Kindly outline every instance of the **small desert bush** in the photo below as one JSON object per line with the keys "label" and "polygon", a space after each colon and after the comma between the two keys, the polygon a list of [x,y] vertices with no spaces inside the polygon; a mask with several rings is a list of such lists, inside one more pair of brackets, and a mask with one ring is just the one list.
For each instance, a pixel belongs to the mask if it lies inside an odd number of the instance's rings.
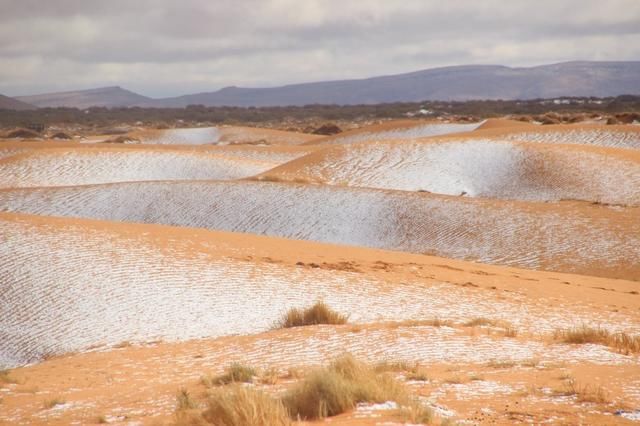
{"label": "small desert bush", "polygon": [[322,418],[339,414],[354,408],[359,402],[372,402],[379,403],[388,401],[404,402],[408,400],[406,387],[387,374],[376,373],[375,369],[355,360],[351,355],[345,355],[338,358],[326,367],[312,372],[303,381],[292,388],[283,398],[284,404],[293,418],[309,419]]}
{"label": "small desert bush", "polygon": [[215,390],[210,396],[207,408],[201,415],[210,424],[229,426],[287,426],[291,424],[288,413],[282,402],[260,391],[235,384],[229,388]]}
{"label": "small desert bush", "polygon": [[564,343],[575,344],[597,344],[609,346],[623,353],[635,353],[640,352],[640,336],[631,336],[625,333],[612,333],[605,329],[600,327],[595,328],[583,325],[582,326],[564,330],[559,330],[554,333],[554,338]]}
{"label": "small desert bush", "polygon": [[277,328],[287,328],[323,324],[345,324],[347,321],[347,317],[334,311],[323,302],[319,301],[309,308],[303,309],[294,308],[289,310],[277,324]]}
{"label": "small desert bush", "polygon": [[252,382],[254,376],[256,376],[256,370],[251,367],[238,363],[234,363],[227,367],[222,375],[212,377],[206,376],[201,379],[202,384],[209,388],[218,385],[223,385],[231,383],[238,383],[243,382],[247,383]]}

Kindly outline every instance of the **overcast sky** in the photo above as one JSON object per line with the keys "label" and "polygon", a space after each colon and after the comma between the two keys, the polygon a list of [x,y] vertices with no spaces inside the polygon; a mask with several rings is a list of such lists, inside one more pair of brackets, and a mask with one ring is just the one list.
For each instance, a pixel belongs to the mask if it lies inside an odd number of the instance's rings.
{"label": "overcast sky", "polygon": [[261,0],[0,0],[0,94],[15,95],[118,85],[148,96],[157,97],[214,90],[229,85],[256,87],[310,81],[365,77],[405,72],[440,66],[466,64],[498,64],[524,66],[574,60],[640,60],[640,0]]}

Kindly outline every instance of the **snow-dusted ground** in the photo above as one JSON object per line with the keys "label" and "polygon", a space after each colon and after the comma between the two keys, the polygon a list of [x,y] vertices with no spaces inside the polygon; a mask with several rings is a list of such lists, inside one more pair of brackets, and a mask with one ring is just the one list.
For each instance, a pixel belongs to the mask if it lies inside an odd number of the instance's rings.
{"label": "snow-dusted ground", "polygon": [[80,187],[44,188],[0,191],[0,210],[57,216],[83,217],[128,222],[156,223],[276,236],[288,238],[433,254],[438,256],[512,266],[619,277],[623,270],[636,277],[640,276],[640,222],[637,209],[594,207],[583,205],[536,204],[434,195],[422,193],[314,185],[303,185],[248,181],[233,182],[139,182]]}
{"label": "snow-dusted ground", "polygon": [[633,161],[604,151],[589,149],[562,150],[539,144],[527,144],[479,139],[430,142],[409,141],[398,143],[361,144],[344,147],[335,147],[269,172],[269,176],[276,176],[288,180],[301,179],[332,184],[417,191],[421,190],[441,194],[537,201],[552,201],[572,199],[613,204],[640,205],[640,160]]}
{"label": "snow-dusted ground", "polygon": [[275,163],[250,160],[192,151],[178,150],[162,150],[154,151],[129,149],[123,150],[80,149],[71,151],[64,151],[56,149],[34,151],[10,157],[0,163],[0,188],[23,187],[81,185],[114,182],[161,180],[224,179],[236,179],[251,176],[274,167]]}
{"label": "snow-dusted ground", "polygon": [[[509,320],[521,331],[547,332],[559,328],[584,323],[637,333],[640,329],[623,314],[605,311],[596,314],[588,306],[552,304],[543,299],[529,300],[517,293],[505,292],[498,298],[486,297],[485,292],[441,283],[405,282],[392,283],[346,271],[302,268],[275,263],[247,261],[211,256],[218,246],[228,248],[228,243],[211,238],[196,240],[146,232],[120,234],[117,229],[69,223],[62,226],[54,221],[34,223],[30,218],[0,218],[0,233],[4,239],[0,247],[0,347],[0,369],[40,360],[43,356],[85,349],[97,345],[113,345],[124,341],[179,340],[266,331],[288,308],[308,306],[321,298],[338,311],[349,314],[352,323],[386,320],[445,318],[460,322],[482,316]],[[616,354],[601,346],[574,347],[508,339],[498,340],[484,335],[472,337],[448,327],[423,327],[373,329],[362,333],[344,328],[340,334],[328,327],[310,335],[299,329],[287,332],[291,335],[285,339],[257,338],[247,347],[228,346],[222,351],[213,351],[212,356],[224,356],[227,363],[238,357],[291,365],[291,359],[301,363],[313,363],[345,350],[367,359],[416,359],[434,361],[486,362],[491,359],[526,359],[538,356],[545,360],[577,359],[607,363],[630,363],[634,358]]]}
{"label": "snow-dusted ground", "polygon": [[220,130],[215,127],[209,127],[207,128],[195,128],[171,129],[155,132],[150,137],[142,139],[141,143],[148,144],[162,144],[185,145],[199,145],[216,143],[220,138]]}
{"label": "snow-dusted ground", "polygon": [[338,135],[322,142],[323,145],[346,144],[350,144],[369,141],[380,141],[394,139],[412,139],[424,137],[434,136],[471,131],[477,129],[483,122],[478,123],[464,124],[443,123],[429,124],[422,124],[409,127],[402,127],[388,130],[384,130],[372,132],[366,131],[359,132],[342,136]]}
{"label": "snow-dusted ground", "polygon": [[569,129],[562,131],[539,131],[531,130],[510,132],[500,137],[509,140],[517,141],[538,142],[552,144],[580,144],[622,148],[633,149],[640,149],[640,132],[628,130],[611,129],[606,127],[601,129]]}

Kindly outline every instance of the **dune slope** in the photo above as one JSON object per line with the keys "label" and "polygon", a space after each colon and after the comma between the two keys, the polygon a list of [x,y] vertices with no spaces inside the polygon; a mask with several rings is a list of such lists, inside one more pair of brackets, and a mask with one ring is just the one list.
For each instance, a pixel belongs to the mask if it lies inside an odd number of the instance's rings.
{"label": "dune slope", "polygon": [[231,231],[430,254],[446,257],[527,268],[561,271],[619,278],[640,279],[640,225],[638,208],[618,208],[577,203],[533,203],[466,198],[411,192],[252,181],[222,182],[137,182],[77,187],[0,190],[0,210],[57,216],[69,216],[131,222],[157,223]]}

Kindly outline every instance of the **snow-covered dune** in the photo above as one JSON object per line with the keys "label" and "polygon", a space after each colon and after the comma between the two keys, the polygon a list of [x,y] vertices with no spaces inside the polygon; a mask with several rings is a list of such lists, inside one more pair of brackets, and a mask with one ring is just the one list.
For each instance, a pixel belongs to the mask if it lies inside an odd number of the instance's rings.
{"label": "snow-covered dune", "polygon": [[129,135],[145,144],[170,145],[236,144],[295,145],[313,141],[320,138],[320,136],[272,129],[236,126],[221,126],[219,127],[193,128],[167,129],[163,130],[148,130],[133,132]]}
{"label": "snow-covered dune", "polygon": [[45,188],[0,191],[0,210],[56,216],[65,216],[195,227],[430,254],[444,257],[534,269],[541,269],[640,280],[640,225],[638,208],[614,208],[577,203],[533,203],[444,196],[424,193],[297,184],[247,181],[208,182],[137,182],[79,187]]}
{"label": "snow-covered dune", "polygon": [[[617,315],[606,310],[596,313],[573,306],[573,316],[567,317],[567,307],[560,304],[550,307],[542,299],[524,304],[519,292],[487,292],[419,278],[395,277],[392,284],[383,276],[331,268],[298,267],[295,260],[326,252],[356,255],[357,262],[372,262],[387,258],[384,252],[369,252],[316,245],[191,229],[101,222],[0,213],[0,234],[4,237],[0,249],[0,340],[0,369],[37,361],[47,356],[126,342],[150,341],[159,339],[171,341],[266,331],[290,307],[308,305],[321,298],[339,311],[350,314],[350,322],[367,322],[409,319],[429,319],[439,315],[447,319],[461,321],[483,315],[517,322],[523,330],[550,331],[559,326],[568,326],[578,321],[635,330],[636,324],[609,325]],[[476,275],[486,281],[512,279],[517,270],[500,270],[430,258],[433,267],[441,276]],[[417,261],[417,255],[409,258],[393,253],[395,261]],[[281,261],[275,262],[268,256],[260,261],[251,256],[276,255]],[[546,276],[545,288],[556,283]],[[534,356],[527,349],[521,358]],[[548,350],[536,342],[535,350]]]}
{"label": "snow-covered dune", "polygon": [[487,139],[449,139],[439,140],[411,140],[399,142],[374,142],[326,148],[266,172],[259,178],[272,180],[320,182],[328,184],[430,192],[450,195],[536,201],[581,200],[592,202],[629,205],[640,205],[640,153],[635,151],[571,145],[560,146],[532,143],[521,143]]}
{"label": "snow-covered dune", "polygon": [[418,121],[392,121],[380,125],[370,126],[359,129],[346,132],[332,136],[316,141],[309,142],[309,144],[328,145],[345,145],[363,142],[391,140],[396,139],[412,139],[443,135],[453,133],[468,132],[477,129],[482,123],[459,124],[457,123],[440,123],[434,122],[426,123]]}
{"label": "snow-covered dune", "polygon": [[549,144],[570,144],[599,146],[632,149],[640,150],[640,125],[611,125],[577,124],[575,125],[540,125],[527,128],[510,128],[482,130],[478,129],[472,137],[489,137],[517,141],[537,142]]}
{"label": "snow-covered dune", "polygon": [[236,179],[251,176],[274,167],[277,163],[251,160],[196,151],[178,150],[154,150],[126,149],[102,147],[91,149],[55,149],[37,150],[8,157],[0,161],[0,187],[8,188],[15,187],[66,186],[131,181],[211,179]]}

